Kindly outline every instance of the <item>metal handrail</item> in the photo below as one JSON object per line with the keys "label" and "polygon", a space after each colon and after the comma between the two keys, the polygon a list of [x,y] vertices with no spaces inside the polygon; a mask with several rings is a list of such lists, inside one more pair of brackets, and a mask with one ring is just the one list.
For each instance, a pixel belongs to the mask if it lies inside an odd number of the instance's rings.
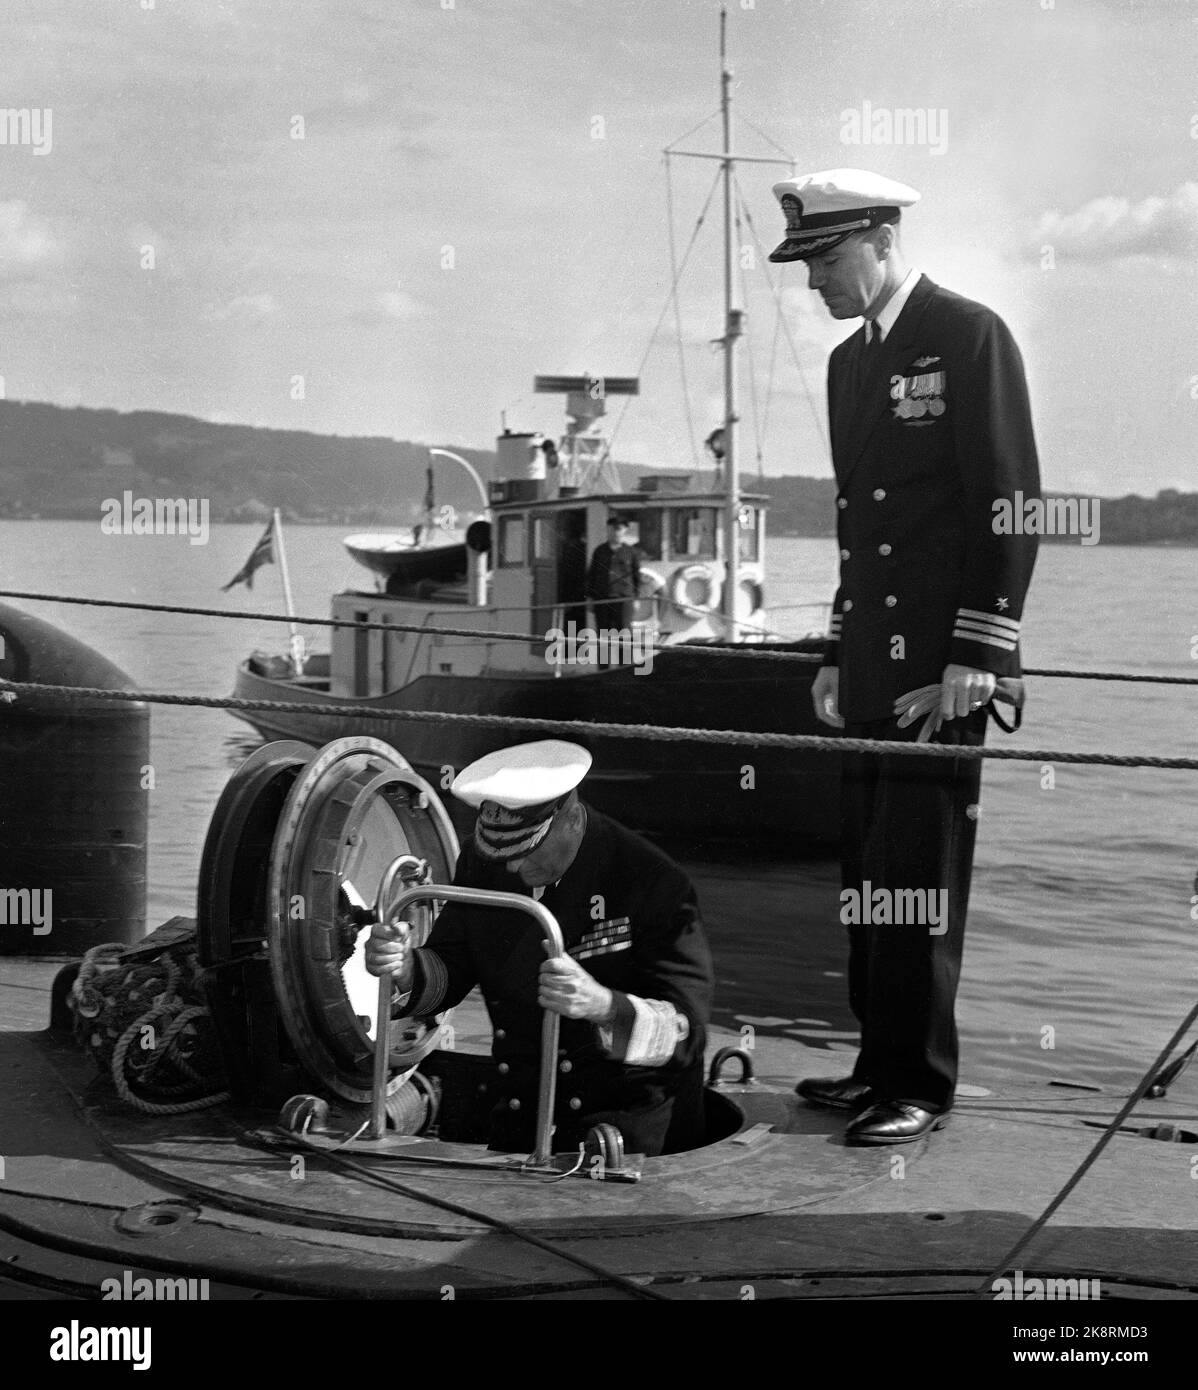
{"label": "metal handrail", "polygon": [[[563,933],[554,915],[538,901],[516,893],[428,883],[408,888],[397,897],[386,914],[389,920],[397,919],[413,903],[431,900],[459,902],[475,906],[521,911],[536,921],[550,947],[550,959],[565,955]],[[560,1016],[550,1010],[544,1010],[543,1019],[535,1150],[527,1161],[528,1166],[547,1166],[551,1156],[552,1123],[555,1099]],[[392,986],[391,974],[380,975],[375,1044],[375,1083],[372,1101],[372,1132],[377,1127],[376,1137],[382,1137],[385,1115],[379,1125],[379,1116],[385,1100]],[[380,894],[380,912],[387,909]]]}

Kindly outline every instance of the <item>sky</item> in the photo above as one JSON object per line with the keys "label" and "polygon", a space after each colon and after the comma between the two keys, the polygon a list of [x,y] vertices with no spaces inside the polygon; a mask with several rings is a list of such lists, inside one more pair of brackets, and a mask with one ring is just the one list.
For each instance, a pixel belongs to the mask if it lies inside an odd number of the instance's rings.
{"label": "sky", "polygon": [[[7,399],[184,413],[227,422],[488,448],[499,427],[559,432],[563,402],[531,391],[535,373],[640,374],[640,396],[610,403],[618,458],[661,466],[692,466],[721,413],[719,196],[710,205],[671,301],[670,208],[680,261],[719,166],[662,152],[720,148],[717,0],[0,0],[0,109],[42,116],[0,135],[0,376]],[[1198,2],[1155,0],[727,0],[737,153],[793,156],[796,173],[851,165],[901,179],[924,196],[903,218],[907,257],[940,284],[990,305],[1008,322],[1026,358],[1045,486],[1107,495],[1198,487],[1194,442],[1198,405]],[[783,221],[770,187],[790,166],[747,162],[739,167],[738,290],[748,313],[741,393],[746,469],[831,476],[823,395],[827,352],[857,324],[830,321],[800,265],[771,266],[760,255],[780,241]],[[925,115],[898,143],[874,122],[897,109]]]}

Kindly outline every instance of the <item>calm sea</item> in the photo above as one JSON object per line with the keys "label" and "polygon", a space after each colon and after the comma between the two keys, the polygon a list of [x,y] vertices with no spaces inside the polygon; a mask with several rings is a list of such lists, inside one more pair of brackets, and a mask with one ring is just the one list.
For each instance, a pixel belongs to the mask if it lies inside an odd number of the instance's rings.
{"label": "calm sea", "polygon": [[[1167,1038],[1198,992],[1198,924],[1190,918],[1198,851],[1198,773],[1062,766],[1050,771],[1038,763],[987,764],[960,1008],[966,1080],[1009,1070],[1117,1085],[1130,1082]],[[1042,551],[1025,620],[1024,659],[1029,666],[1194,675],[1198,625],[1198,555],[1194,551],[1105,547],[1049,546]],[[278,570],[260,570],[255,591],[218,592],[245,559],[261,530],[259,526],[215,526],[206,546],[191,546],[185,537],[108,537],[93,522],[0,522],[0,587],[221,608],[282,611]],[[208,818],[229,771],[256,742],[252,732],[223,712],[153,707],[150,924],[194,909],[195,878]],[[22,605],[105,653],[146,689],[227,695],[236,662],[251,649],[284,650],[287,630],[273,624],[37,604]],[[1023,730],[1007,742],[1028,749],[1198,755],[1198,689],[1033,679]],[[812,1043],[824,1028],[831,1046],[847,1047],[842,978],[826,973],[826,996],[796,1000],[779,977],[779,962],[803,948],[788,930],[752,960],[737,961],[735,997],[724,997],[722,1014],[804,1026]],[[343,528],[294,527],[286,535],[298,611],[325,615],[331,591],[366,579],[341,547]],[[830,598],[837,559],[832,541],[779,540],[770,547],[769,600],[782,630],[793,630],[793,605]]]}

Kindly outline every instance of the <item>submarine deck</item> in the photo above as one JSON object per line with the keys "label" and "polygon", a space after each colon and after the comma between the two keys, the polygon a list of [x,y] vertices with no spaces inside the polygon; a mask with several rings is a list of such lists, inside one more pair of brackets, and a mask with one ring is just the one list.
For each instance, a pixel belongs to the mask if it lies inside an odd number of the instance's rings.
{"label": "submarine deck", "polygon": [[[568,1263],[572,1254],[666,1299],[971,1297],[1091,1148],[1123,1097],[1019,1080],[963,1087],[950,1125],[927,1140],[900,1148],[851,1149],[842,1144],[843,1116],[808,1108],[792,1094],[795,1077],[827,1070],[828,1053],[787,1038],[757,1037],[755,1083],[720,1088],[746,1111],[741,1132],[692,1153],[647,1161],[639,1184],[542,1179],[496,1172],[436,1172],[353,1151],[355,1161],[402,1181],[403,1194],[291,1144],[264,1148],[254,1133],[276,1117],[227,1106],[162,1119],[135,1115],[123,1106],[66,1034],[48,1032],[50,983],[61,961],[8,958],[0,988],[0,1156],[0,1297],[98,1298],[104,1278],[208,1278],[211,1298],[634,1298],[630,1287]],[[1051,1222],[1018,1258],[1025,1277],[1100,1278],[1105,1295],[1139,1299],[1198,1297],[1198,1214],[1192,1177],[1194,1080],[1182,1076],[1175,1096],[1143,1101],[1128,1124],[1136,1131],[1172,1124],[1184,1142],[1161,1142],[1131,1131],[1117,1136]],[[485,1052],[490,1040],[481,1006],[469,999],[453,1016],[459,1049]],[[392,1153],[461,1151],[463,1147],[394,1138],[385,1144]],[[488,1224],[489,1216],[550,1244],[562,1256]],[[737,1033],[714,1027],[711,1050],[740,1041]],[[447,1198],[459,1211],[429,1204]]]}

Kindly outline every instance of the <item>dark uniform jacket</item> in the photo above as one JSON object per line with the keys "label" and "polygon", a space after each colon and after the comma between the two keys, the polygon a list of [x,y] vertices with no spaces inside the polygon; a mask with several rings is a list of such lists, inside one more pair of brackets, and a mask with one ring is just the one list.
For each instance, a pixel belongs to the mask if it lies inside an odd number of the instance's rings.
{"label": "dark uniform jacket", "polygon": [[[541,901],[558,919],[568,953],[614,994],[616,1016],[613,1027],[603,1030],[585,1021],[561,1018],[555,1143],[570,1148],[597,1117],[619,1124],[629,1152],[666,1152],[702,1142],[702,1068],[713,984],[712,964],[693,886],[680,868],[649,843],[588,806],[588,824],[576,858],[558,883],[547,887]],[[441,912],[424,947],[416,951],[413,988],[405,1012],[424,1016],[457,1004],[478,984],[493,1024],[493,1056],[499,1067],[493,1146],[523,1148],[535,1115],[542,1021],[537,995],[539,969],[546,958],[540,928],[524,914],[449,903]],[[454,883],[530,894],[512,874],[481,859],[467,842],[459,861]]]}
{"label": "dark uniform jacket", "polygon": [[1036,553],[1037,536],[997,534],[995,503],[1005,498],[1018,517],[1023,499],[1039,497],[1038,463],[1021,355],[1005,323],[989,309],[937,286],[922,275],[868,367],[863,327],[830,355],[828,383],[832,452],[836,477],[840,576],[824,664],[840,666],[839,711],[851,723],[892,717],[896,700],[908,692],[940,681],[945,666],[953,662],[1011,677],[1020,675],[1019,626]]}
{"label": "dark uniform jacket", "polygon": [[640,553],[636,547],[628,545],[614,547],[605,541],[594,550],[587,573],[586,585],[588,597],[599,600],[633,598],[638,597]]}

